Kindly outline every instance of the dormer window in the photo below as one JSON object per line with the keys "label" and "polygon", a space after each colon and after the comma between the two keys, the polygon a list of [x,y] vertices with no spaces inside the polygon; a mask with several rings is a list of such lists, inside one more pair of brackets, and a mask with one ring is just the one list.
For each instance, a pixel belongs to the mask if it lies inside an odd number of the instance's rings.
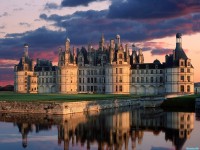
{"label": "dormer window", "polygon": [[181,66],[184,66],[184,61],[182,61],[180,62]]}

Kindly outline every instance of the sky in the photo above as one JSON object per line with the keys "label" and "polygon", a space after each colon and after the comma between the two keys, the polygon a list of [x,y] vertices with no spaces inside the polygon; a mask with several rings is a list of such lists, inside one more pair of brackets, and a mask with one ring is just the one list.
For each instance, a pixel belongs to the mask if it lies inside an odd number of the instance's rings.
{"label": "sky", "polygon": [[145,63],[149,63],[157,59],[164,63],[166,54],[171,54],[175,48],[176,42],[175,36],[178,32],[182,33],[183,48],[187,55],[191,60],[195,70],[194,81],[199,83],[200,79],[199,57],[200,53],[200,0],[41,0],[7,0],[1,2],[0,9],[0,86],[4,86],[8,84],[14,84],[14,65],[18,63],[23,54],[23,47],[24,43],[29,43],[29,56],[35,60],[38,58],[43,59],[51,59],[56,66],[58,58],[58,47],[64,47],[65,39],[70,37],[71,45],[80,48],[89,44],[97,46],[103,32],[106,42],[115,38],[116,34],[120,34],[122,43],[131,45],[133,42],[139,48],[143,48]]}

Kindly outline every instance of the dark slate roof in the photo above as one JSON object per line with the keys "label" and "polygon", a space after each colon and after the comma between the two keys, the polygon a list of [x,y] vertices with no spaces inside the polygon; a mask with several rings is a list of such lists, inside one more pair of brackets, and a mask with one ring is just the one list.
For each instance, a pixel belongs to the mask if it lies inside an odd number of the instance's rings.
{"label": "dark slate roof", "polygon": [[163,69],[164,67],[164,65],[162,64],[148,63],[145,63],[141,64],[133,64],[131,65],[131,69],[137,69],[139,66],[139,69]]}
{"label": "dark slate roof", "polygon": [[42,66],[44,67],[41,66],[37,67],[39,66],[35,66],[34,69],[35,72],[46,71],[56,71],[57,70],[57,66],[50,66],[52,67],[48,66]]}
{"label": "dark slate roof", "polygon": [[[30,57],[25,57],[25,63],[29,65],[29,70],[31,70],[32,66],[32,59],[28,58]],[[17,69],[18,71],[22,71],[23,69],[22,59],[21,57],[19,64],[17,65]]]}
{"label": "dark slate roof", "polygon": [[175,52],[175,59],[177,60],[181,59],[181,58],[185,60],[188,59],[188,58],[185,53],[180,44],[181,43],[177,43],[176,45]]}
{"label": "dark slate roof", "polygon": [[52,62],[48,60],[40,59],[42,60],[37,60],[37,63],[34,68],[34,71],[38,72],[39,71],[56,71],[57,69],[57,67],[56,66],[52,66]]}

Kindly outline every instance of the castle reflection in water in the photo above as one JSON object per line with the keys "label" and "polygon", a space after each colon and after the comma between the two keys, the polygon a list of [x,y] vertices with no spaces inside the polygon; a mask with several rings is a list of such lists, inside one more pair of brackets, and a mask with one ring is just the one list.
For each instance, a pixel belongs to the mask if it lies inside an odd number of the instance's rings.
{"label": "castle reflection in water", "polygon": [[28,144],[27,140],[29,132],[36,131],[34,132],[39,132],[43,130],[50,130],[52,126],[56,125],[58,130],[58,144],[62,144],[63,141],[65,150],[69,149],[69,146],[71,143],[72,147],[78,143],[81,145],[87,146],[85,147],[90,150],[91,145],[96,144],[99,149],[136,149],[137,143],[142,144],[143,137],[145,131],[151,132],[155,135],[159,135],[161,131],[165,133],[165,141],[171,141],[176,150],[182,149],[185,142],[189,137],[194,127],[194,113],[176,112],[165,112],[160,109],[139,109],[123,108],[120,110],[109,110],[95,114],[79,114],[55,116],[37,115],[4,114],[0,114],[0,121],[12,122],[19,127],[19,131],[22,135],[22,146],[27,148]]}

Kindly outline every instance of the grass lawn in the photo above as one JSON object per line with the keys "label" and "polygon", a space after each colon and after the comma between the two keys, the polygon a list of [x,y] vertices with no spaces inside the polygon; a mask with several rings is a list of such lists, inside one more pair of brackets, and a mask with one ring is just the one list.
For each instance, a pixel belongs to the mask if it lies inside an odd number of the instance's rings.
{"label": "grass lawn", "polygon": [[138,96],[132,95],[123,95],[105,94],[21,94],[13,92],[0,92],[0,101],[65,101],[67,102],[91,100],[101,100],[116,99],[126,99],[135,98]]}
{"label": "grass lawn", "polygon": [[200,95],[191,95],[187,96],[173,98],[170,98],[166,100],[162,103],[161,107],[165,108],[174,109],[180,109],[178,108],[187,109],[194,110],[195,108],[195,99],[198,97],[200,97]]}

